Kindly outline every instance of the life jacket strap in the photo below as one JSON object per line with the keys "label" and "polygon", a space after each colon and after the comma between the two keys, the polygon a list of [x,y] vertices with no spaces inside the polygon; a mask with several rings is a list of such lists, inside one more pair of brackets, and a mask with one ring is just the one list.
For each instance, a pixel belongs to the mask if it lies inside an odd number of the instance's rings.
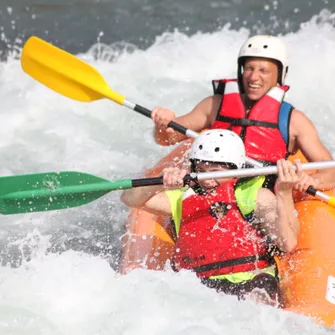
{"label": "life jacket strap", "polygon": [[235,118],[219,115],[218,114],[217,119],[217,120],[222,122],[226,122],[230,124],[230,126],[243,126],[241,127],[250,126],[256,126],[270,128],[279,129],[279,127],[277,123],[255,120],[244,118]]}
{"label": "life jacket strap", "polygon": [[262,254],[264,255],[250,256],[237,258],[219,262],[217,262],[196,267],[192,269],[195,273],[200,273],[212,270],[221,269],[234,266],[252,263],[255,263],[259,261],[268,261],[270,266],[271,265],[275,263],[274,257],[268,254]]}

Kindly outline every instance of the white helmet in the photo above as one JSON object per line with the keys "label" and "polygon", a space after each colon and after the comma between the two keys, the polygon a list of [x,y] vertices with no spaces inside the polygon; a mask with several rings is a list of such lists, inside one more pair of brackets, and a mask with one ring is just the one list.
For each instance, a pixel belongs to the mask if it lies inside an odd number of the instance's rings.
{"label": "white helmet", "polygon": [[265,35],[257,35],[248,39],[242,46],[239,53],[238,60],[238,76],[240,81],[242,73],[242,68],[247,57],[258,57],[271,59],[275,60],[279,62],[281,66],[279,69],[278,83],[283,86],[288,69],[288,57],[286,47],[282,40],[277,37]]}
{"label": "white helmet", "polygon": [[209,130],[202,133],[196,138],[191,147],[190,154],[190,160],[197,160],[221,163],[226,163],[238,169],[243,167],[246,159],[244,143],[240,137],[235,133],[229,130],[216,129],[212,130]]}

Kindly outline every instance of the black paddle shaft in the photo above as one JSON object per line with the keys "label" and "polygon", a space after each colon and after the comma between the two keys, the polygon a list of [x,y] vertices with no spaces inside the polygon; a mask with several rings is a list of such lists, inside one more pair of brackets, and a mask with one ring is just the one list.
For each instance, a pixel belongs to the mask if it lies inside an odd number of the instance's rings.
{"label": "black paddle shaft", "polygon": [[[172,121],[168,124],[168,127],[170,127],[175,130],[185,135],[188,129],[181,125]],[[148,109],[143,107],[136,104],[134,108],[135,111],[149,118],[151,118],[152,112]]]}
{"label": "black paddle shaft", "polygon": [[[139,187],[146,186],[163,185],[163,176],[159,176],[161,177],[150,178],[134,179],[132,181],[132,187]],[[183,178],[184,182],[184,185],[188,184],[191,181],[196,181],[196,176],[192,177],[192,176],[188,174]]]}

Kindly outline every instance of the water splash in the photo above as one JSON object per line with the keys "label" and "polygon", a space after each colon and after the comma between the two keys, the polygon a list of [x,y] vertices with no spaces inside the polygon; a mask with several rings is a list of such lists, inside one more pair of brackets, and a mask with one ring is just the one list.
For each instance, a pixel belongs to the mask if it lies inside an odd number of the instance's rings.
{"label": "water splash", "polygon": [[[8,329],[20,335],[24,326],[31,327],[27,333],[62,334],[197,334],[268,334],[270,328],[275,334],[322,334],[327,332],[309,320],[265,306],[258,306],[249,302],[239,303],[231,297],[221,296],[200,285],[197,279],[190,273],[136,271],[124,277],[119,276],[110,265],[116,269],[119,257],[120,237],[124,232],[123,224],[127,216],[127,210],[119,201],[120,192],[114,192],[88,205],[63,211],[7,216],[1,216],[0,245],[2,268],[0,275],[0,289],[1,305],[0,332],[5,334]],[[0,63],[0,97],[2,104],[0,130],[0,175],[51,171],[74,170],[86,172],[108,179],[135,178],[171,149],[157,146],[152,139],[152,124],[150,120],[107,100],[84,104],[67,99],[47,89],[24,74],[18,61],[13,58],[6,63]],[[149,108],[159,105],[174,109],[179,116],[189,111],[202,99],[211,94],[211,78],[234,77],[236,70],[236,57],[240,46],[250,33],[245,29],[235,31],[227,26],[213,33],[198,33],[190,37],[178,31],[163,34],[145,51],[124,43],[111,46],[93,46],[88,53],[79,55],[100,71],[112,88],[132,101]],[[288,82],[292,86],[287,99],[308,115],[315,123],[324,142],[334,155],[335,150],[333,126],[335,98],[333,83],[335,43],[334,14],[324,11],[310,21],[302,25],[300,31],[282,36],[288,46],[291,60]]]}

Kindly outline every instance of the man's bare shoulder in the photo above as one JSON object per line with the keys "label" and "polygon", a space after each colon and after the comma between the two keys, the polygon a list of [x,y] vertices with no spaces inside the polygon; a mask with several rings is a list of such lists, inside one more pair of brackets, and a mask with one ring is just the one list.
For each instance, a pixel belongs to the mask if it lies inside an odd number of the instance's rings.
{"label": "man's bare shoulder", "polygon": [[212,95],[205,98],[198,104],[201,105],[206,105],[210,107],[214,107],[213,106],[218,108],[221,103],[222,97],[223,96],[219,95],[215,94],[217,95]]}
{"label": "man's bare shoulder", "polygon": [[306,114],[299,110],[295,109],[292,110],[290,126],[292,135],[297,135],[300,133],[305,133],[305,132],[315,128],[315,127],[312,121],[308,118]]}
{"label": "man's bare shoulder", "polygon": [[216,119],[222,99],[222,95],[216,95],[218,94],[205,98],[207,99],[206,102],[207,106],[206,109],[208,113],[208,115],[209,125],[212,126]]}
{"label": "man's bare shoulder", "polygon": [[293,109],[292,112],[291,116],[291,120],[298,121],[296,122],[303,121],[308,122],[313,124],[311,120],[308,117],[303,111],[297,109]]}

